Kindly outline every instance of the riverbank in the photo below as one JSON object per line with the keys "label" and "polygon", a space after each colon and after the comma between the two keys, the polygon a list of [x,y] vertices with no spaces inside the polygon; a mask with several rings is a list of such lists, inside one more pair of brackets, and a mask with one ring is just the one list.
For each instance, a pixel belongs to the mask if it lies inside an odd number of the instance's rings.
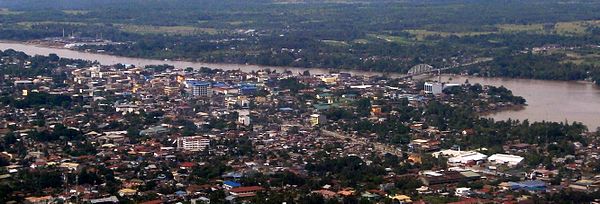
{"label": "riverbank", "polygon": [[[480,117],[484,117],[491,116],[498,113],[505,111],[519,111],[524,110],[527,106],[527,104],[520,105],[516,105],[514,104],[512,105],[499,107],[495,107],[495,108],[491,110],[486,110],[481,112],[477,112]],[[492,118],[494,117],[489,117]]]}
{"label": "riverbank", "polygon": [[190,67],[197,68],[206,67],[227,70],[241,70],[247,72],[256,71],[266,69],[275,70],[279,72],[290,71],[297,73],[308,71],[313,74],[327,74],[333,72],[340,72],[349,73],[353,75],[372,76],[384,76],[394,78],[404,77],[403,73],[394,73],[345,69],[323,68],[309,68],[295,67],[273,66],[269,66],[246,64],[220,63],[210,63],[193,61],[179,60],[167,60],[142,58],[113,55],[106,53],[87,52],[69,49],[59,46],[46,46],[40,43],[13,41],[0,40],[0,49],[13,49],[25,52],[30,55],[47,55],[51,53],[55,53],[62,57],[73,58],[95,61],[108,65],[120,63],[125,64],[131,64],[142,67],[148,65],[155,65],[166,64],[183,68]]}
{"label": "riverbank", "polygon": [[521,108],[511,108],[494,111],[483,112],[480,116],[492,118],[496,120],[506,120],[511,119],[535,121],[551,121],[556,122],[575,121],[583,123],[592,131],[600,126],[600,88],[592,83],[584,81],[560,81],[502,78],[489,78],[458,75],[443,75],[441,78],[443,82],[454,83],[463,83],[468,80],[470,84],[478,83],[484,85],[489,85],[498,87],[503,86],[512,91],[513,95],[520,96],[526,99],[528,105]]}
{"label": "riverbank", "polygon": [[[558,81],[523,79],[495,78],[486,78],[469,76],[451,75],[452,80],[447,76],[442,76],[442,81],[453,83],[463,83],[468,79],[470,83],[479,83],[483,85],[504,86],[512,91],[514,95],[526,98],[528,106],[521,110],[508,110],[492,113],[488,115],[496,120],[517,119],[521,120],[528,119],[532,121],[554,121],[558,122],[571,121],[580,121],[592,130],[600,126],[600,88],[588,82]],[[97,61],[103,64],[131,64],[142,67],[146,65],[169,64],[178,67],[208,67],[226,70],[239,70],[247,72],[263,69],[270,69],[280,71],[288,70],[297,73],[307,70],[314,74],[327,74],[331,70],[317,69],[306,69],[233,64],[222,64],[200,63],[181,61],[166,61],[114,56],[104,54],[88,53],[56,48],[50,48],[21,43],[10,43],[0,41],[0,49],[14,49],[32,55],[46,55],[54,53],[62,57]],[[355,75],[396,77],[402,74],[395,74],[375,72],[360,72],[351,70],[347,72]]]}

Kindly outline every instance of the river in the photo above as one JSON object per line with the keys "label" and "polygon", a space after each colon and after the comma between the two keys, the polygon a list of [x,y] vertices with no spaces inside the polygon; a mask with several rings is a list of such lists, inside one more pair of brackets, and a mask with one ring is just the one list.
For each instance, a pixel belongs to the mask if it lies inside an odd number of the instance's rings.
{"label": "river", "polygon": [[[67,49],[40,46],[32,44],[17,42],[0,41],[0,50],[12,49],[24,52],[30,55],[46,55],[53,53],[61,57],[97,61],[105,65],[110,65],[119,63],[126,64],[131,64],[140,67],[150,65],[167,64],[182,68],[189,67],[198,68],[203,67],[216,68],[226,70],[240,70],[245,72],[249,72],[264,69],[268,69],[280,71],[284,71],[288,70],[296,73],[308,70],[313,74],[321,74],[328,73],[332,70],[330,69],[287,67],[261,66],[257,65],[236,64],[218,63],[209,63],[171,60],[167,61],[152,59],[138,58],[124,57],[97,53],[83,52]],[[363,75],[368,76],[381,75],[384,73],[375,72],[352,70],[343,70],[341,71],[355,75]],[[385,73],[385,75],[392,76],[401,76],[401,74],[393,73]]]}
{"label": "river", "polygon": [[488,78],[464,76],[444,76],[441,81],[448,81],[454,83],[463,83],[468,79],[469,83],[479,83],[483,85],[503,86],[511,90],[513,94],[524,97],[527,101],[527,105],[524,109],[518,110],[507,110],[491,114],[483,117],[490,117],[496,120],[505,120],[510,118],[522,120],[527,119],[531,121],[549,121],[562,122],[567,121],[570,123],[574,121],[581,122],[587,126],[591,131],[595,131],[600,125],[600,88],[588,82],[566,81],[557,81],[522,79],[496,78]]}
{"label": "river", "polygon": [[[509,110],[496,113],[486,116],[499,120],[505,120],[509,118],[522,120],[527,119],[531,121],[554,121],[558,122],[567,121],[578,121],[588,126],[591,131],[600,126],[600,88],[586,82],[533,80],[527,79],[489,78],[457,76],[445,76],[442,80],[457,83],[462,83],[468,79],[470,83],[478,83],[486,85],[504,86],[513,91],[515,95],[523,96],[527,101],[528,106],[521,110]],[[42,47],[30,44],[15,42],[0,42],[0,50],[12,49],[24,52],[30,55],[46,55],[54,53],[62,57],[97,61],[104,65],[120,63],[141,66],[156,64],[168,64],[178,67],[192,67],[196,68],[203,67],[218,68],[226,70],[240,70],[248,72],[267,68],[280,71],[288,70],[294,72],[301,72],[308,69],[304,68],[284,67],[275,67],[251,65],[206,63],[181,61],[167,61],[137,58],[122,57],[103,54],[80,52],[66,49]],[[362,75],[371,76],[384,74],[378,72],[373,72],[349,70],[343,71],[356,75]],[[310,69],[310,73],[317,74],[328,73],[330,69]],[[384,73],[388,76],[401,76],[401,74],[392,74]]]}

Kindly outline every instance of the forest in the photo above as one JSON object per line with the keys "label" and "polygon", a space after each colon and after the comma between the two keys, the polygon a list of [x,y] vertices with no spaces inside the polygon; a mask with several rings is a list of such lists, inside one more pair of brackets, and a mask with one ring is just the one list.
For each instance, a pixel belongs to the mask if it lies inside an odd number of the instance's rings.
{"label": "forest", "polygon": [[[576,0],[566,4],[558,0],[513,1],[451,0],[402,1],[398,0],[289,1],[281,0],[220,1],[214,0],[112,0],[104,1],[68,0],[50,1],[26,0],[17,2],[5,0],[0,0],[0,25],[0,39],[24,41],[63,36],[63,30],[69,36],[94,38],[100,36],[105,39],[125,43],[120,45],[82,46],[80,50],[101,50],[116,55],[162,59],[180,59],[208,62],[220,62],[280,66],[356,69],[389,72],[405,72],[414,65],[424,63],[439,67],[472,61],[481,57],[491,57],[496,59],[481,67],[469,68],[470,73],[482,75],[561,80],[599,80],[597,64],[581,63],[563,64],[564,58],[549,56],[521,57],[524,50],[551,44],[579,49],[600,43],[600,36],[596,34],[600,25],[600,1]],[[544,69],[535,69],[522,64],[532,64],[551,66]]]}

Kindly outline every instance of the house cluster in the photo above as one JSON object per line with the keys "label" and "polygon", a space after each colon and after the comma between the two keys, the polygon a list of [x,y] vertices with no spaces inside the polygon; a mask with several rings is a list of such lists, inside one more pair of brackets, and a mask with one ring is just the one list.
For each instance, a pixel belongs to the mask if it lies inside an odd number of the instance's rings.
{"label": "house cluster", "polygon": [[[50,203],[59,202],[116,203],[126,201],[142,203],[211,203],[218,199],[232,203],[258,202],[270,195],[295,191],[340,201],[351,198],[364,199],[373,202],[425,203],[425,197],[440,196],[461,203],[514,203],[530,199],[526,194],[516,198],[511,192],[555,192],[561,189],[594,192],[600,187],[600,176],[584,174],[557,177],[560,172],[543,167],[528,168],[528,155],[540,147],[514,140],[500,149],[463,149],[448,145],[449,138],[473,136],[475,129],[445,130],[427,124],[424,109],[432,100],[452,106],[462,103],[460,98],[442,92],[440,84],[430,83],[423,85],[413,81],[379,77],[355,76],[345,73],[312,74],[259,70],[250,72],[170,67],[166,65],[142,67],[127,65],[81,67],[71,66],[59,69],[66,75],[59,86],[52,77],[18,78],[5,77],[1,92],[24,104],[13,103],[0,107],[0,128],[3,150],[0,154],[0,183],[16,187],[10,194],[10,203]],[[598,158],[600,142],[596,141],[588,144],[576,144],[575,154],[554,158],[551,162],[579,173],[591,157]],[[350,157],[361,160],[351,170],[383,166],[377,177],[365,185],[334,176],[348,170],[332,168],[338,159]],[[486,99],[483,95],[474,102],[479,108],[486,109]],[[416,186],[403,186],[406,180],[415,181]],[[420,169],[435,160],[435,168]],[[41,95],[49,101],[35,99]],[[9,64],[12,59],[8,58],[2,61]]]}

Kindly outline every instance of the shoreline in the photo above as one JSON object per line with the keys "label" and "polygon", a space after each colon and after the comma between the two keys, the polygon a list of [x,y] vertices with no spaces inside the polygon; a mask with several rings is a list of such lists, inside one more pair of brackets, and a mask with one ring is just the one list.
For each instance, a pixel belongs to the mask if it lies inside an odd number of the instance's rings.
{"label": "shoreline", "polygon": [[392,78],[402,78],[405,74],[398,72],[388,72],[372,71],[357,69],[329,68],[319,67],[313,67],[309,68],[305,67],[279,66],[266,65],[233,63],[223,62],[206,62],[188,59],[170,59],[166,61],[163,59],[128,56],[117,55],[108,53],[93,52],[89,52],[73,49],[69,49],[62,46],[54,45],[50,43],[44,43],[33,40],[27,41],[4,40],[0,40],[0,43],[13,44],[17,44],[42,48],[53,49],[57,49],[85,54],[101,55],[109,57],[126,58],[132,60],[138,60],[159,61],[163,62],[155,64],[170,64],[172,65],[176,63],[203,64],[205,66],[195,67],[193,68],[207,67],[215,69],[234,70],[233,68],[228,69],[220,67],[230,66],[242,70],[245,68],[256,71],[262,69],[268,69],[280,71],[299,71],[297,72],[307,71],[318,74],[334,73],[336,72],[349,73],[353,75],[358,75],[371,77],[372,76],[386,76]]}
{"label": "shoreline", "polygon": [[481,117],[492,118],[489,116],[493,116],[493,115],[501,112],[510,111],[518,111],[525,110],[528,105],[526,104],[522,104],[520,105],[514,105],[498,107],[492,110],[487,110],[479,112],[478,113],[479,116]]}
{"label": "shoreline", "polygon": [[[452,77],[468,77],[485,79],[506,80],[504,79],[515,80],[521,80],[536,81],[557,82],[571,82],[585,84],[589,84],[596,85],[593,81],[583,80],[559,80],[545,79],[525,78],[520,78],[500,77],[492,77],[473,75],[452,74],[448,73],[442,73],[441,76],[444,77],[448,77],[448,80],[445,81],[451,81],[456,80]],[[425,79],[430,79],[434,77],[435,76],[430,76],[432,77],[428,77]]]}

